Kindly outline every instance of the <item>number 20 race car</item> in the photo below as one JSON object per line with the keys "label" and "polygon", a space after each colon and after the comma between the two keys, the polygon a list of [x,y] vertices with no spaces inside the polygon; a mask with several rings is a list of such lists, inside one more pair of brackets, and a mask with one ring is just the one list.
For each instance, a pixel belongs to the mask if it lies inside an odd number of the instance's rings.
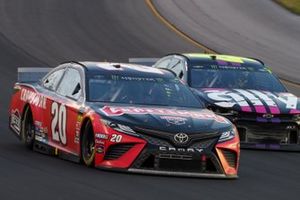
{"label": "number 20 race car", "polygon": [[254,59],[232,56],[208,54],[198,54],[171,54],[162,58],[155,63],[154,67],[167,69],[173,72],[180,79],[194,90],[207,107],[215,112],[228,118],[236,125],[239,133],[242,148],[251,148],[296,151],[300,151],[300,100],[294,95],[288,92],[277,78],[265,64],[261,61]]}
{"label": "number 20 race car", "polygon": [[[46,68],[19,68],[19,81],[15,84],[9,112],[9,122],[11,128],[27,147],[46,154],[56,155],[65,159],[77,162],[81,161],[87,166],[140,173],[147,173],[167,175],[192,176],[223,178],[236,178],[239,162],[239,138],[235,126],[227,119],[203,108],[201,104],[188,87],[183,84],[169,71],[129,64],[86,62],[67,62],[53,69],[45,75]],[[44,75],[41,81],[36,81]]]}

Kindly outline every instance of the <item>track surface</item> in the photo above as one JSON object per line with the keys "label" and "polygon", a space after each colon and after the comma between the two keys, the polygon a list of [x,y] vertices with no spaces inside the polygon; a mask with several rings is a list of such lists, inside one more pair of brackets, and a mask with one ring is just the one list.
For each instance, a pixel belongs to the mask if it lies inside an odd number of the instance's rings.
{"label": "track surface", "polygon": [[300,83],[299,71],[300,69],[300,16],[295,15],[282,8],[270,0],[208,0],[191,0],[187,1],[177,0],[163,0],[165,1],[154,0],[157,9],[170,21],[180,29],[196,40],[218,52],[248,56],[262,59],[267,64],[272,67],[275,72],[285,79]]}
{"label": "track surface", "polygon": [[132,1],[91,0],[87,1],[69,0],[45,0],[41,1],[33,0],[20,1],[16,0],[0,0],[0,82],[1,88],[0,126],[1,130],[0,139],[0,199],[86,199],[90,198],[107,199],[218,199],[283,199],[287,197],[298,199],[300,188],[299,182],[300,176],[300,155],[296,153],[253,151],[242,151],[240,174],[240,179],[233,181],[135,175],[101,171],[87,168],[83,166],[26,150],[7,128],[7,108],[12,85],[16,78],[16,69],[20,66],[51,66],[65,60],[107,60],[126,61],[128,57],[157,57],[169,52],[176,52],[199,51],[162,25],[150,12],[144,2],[140,0]]}

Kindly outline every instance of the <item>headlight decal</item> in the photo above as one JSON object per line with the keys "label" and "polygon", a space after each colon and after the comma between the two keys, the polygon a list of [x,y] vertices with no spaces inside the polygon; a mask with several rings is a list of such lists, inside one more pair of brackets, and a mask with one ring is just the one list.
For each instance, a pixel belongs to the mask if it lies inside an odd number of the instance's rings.
{"label": "headlight decal", "polygon": [[138,137],[139,135],[132,129],[128,126],[112,122],[108,120],[102,119],[101,118],[102,123],[107,126],[119,132],[127,134],[133,136]]}
{"label": "headlight decal", "polygon": [[230,140],[234,138],[236,133],[234,129],[228,131],[226,131],[222,133],[218,141],[218,142],[222,142]]}

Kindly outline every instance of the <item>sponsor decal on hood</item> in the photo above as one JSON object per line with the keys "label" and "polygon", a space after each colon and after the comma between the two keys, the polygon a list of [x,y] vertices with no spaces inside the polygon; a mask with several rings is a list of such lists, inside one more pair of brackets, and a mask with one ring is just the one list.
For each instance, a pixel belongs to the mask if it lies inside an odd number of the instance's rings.
{"label": "sponsor decal on hood", "polygon": [[[106,106],[103,107],[99,110],[107,116],[121,116],[125,114],[134,115],[148,115],[146,114],[164,116],[165,119],[167,117],[166,116],[187,117],[198,119],[210,120],[214,120],[221,123],[226,123],[226,124],[230,123],[227,119],[221,116],[214,114],[214,113],[207,110],[201,110],[201,109],[193,111],[193,110],[174,109],[162,108],[155,108],[132,107],[132,106],[128,107]],[[171,120],[177,121],[181,121],[177,123],[182,123],[185,121],[183,117],[181,120],[180,120],[174,118]]]}
{"label": "sponsor decal on hood", "polygon": [[185,124],[188,119],[183,117],[173,116],[160,116],[160,118],[165,120],[169,123],[175,125],[179,125],[177,126]]}
{"label": "sponsor decal on hood", "polygon": [[224,108],[231,108],[235,110],[246,112],[266,113],[277,114],[296,114],[300,113],[300,104],[299,99],[294,95],[290,93],[274,93],[267,91],[252,90],[234,89],[203,89],[199,91],[205,96],[203,96],[208,102]]}

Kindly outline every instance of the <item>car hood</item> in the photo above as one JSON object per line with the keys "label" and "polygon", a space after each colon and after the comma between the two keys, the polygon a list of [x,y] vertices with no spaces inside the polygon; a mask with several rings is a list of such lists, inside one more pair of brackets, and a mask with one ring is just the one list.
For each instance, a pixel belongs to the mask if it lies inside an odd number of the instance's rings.
{"label": "car hood", "polygon": [[124,105],[93,104],[91,107],[104,119],[108,120],[128,126],[133,129],[138,128],[153,130],[158,130],[170,133],[176,133],[183,132],[187,134],[191,133],[214,133],[223,131],[227,131],[228,129],[232,128],[232,124],[228,120],[223,117],[217,115],[207,109],[189,108],[166,107],[146,106]]}
{"label": "car hood", "polygon": [[261,113],[282,114],[300,114],[300,99],[294,95],[290,93],[280,93],[265,91],[254,90],[232,89],[197,89],[197,92],[201,99],[205,101],[206,105],[216,106],[224,108],[228,108],[240,112]]}

